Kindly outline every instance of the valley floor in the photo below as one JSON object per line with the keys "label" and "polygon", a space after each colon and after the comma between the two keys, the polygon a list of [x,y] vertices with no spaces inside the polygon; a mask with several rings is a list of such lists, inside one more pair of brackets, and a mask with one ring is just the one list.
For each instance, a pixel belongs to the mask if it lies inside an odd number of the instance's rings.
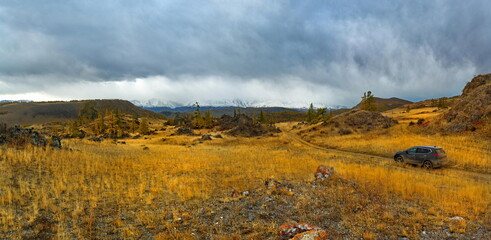
{"label": "valley floor", "polygon": [[[371,147],[373,152],[352,151],[358,146],[369,143],[360,136],[343,137],[345,142],[328,141],[321,137],[303,137],[289,130],[292,125],[285,125],[282,132],[273,137],[239,138],[225,136],[201,143],[198,136],[170,136],[175,130],[171,128],[143,138],[98,143],[76,139],[64,141],[64,149],[58,150],[36,148],[18,149],[0,147],[0,239],[93,239],[278,239],[278,226],[287,223],[307,223],[323,228],[335,239],[491,239],[491,185],[489,172],[474,170],[489,166],[490,162],[471,162],[446,169],[424,170],[420,168],[394,163],[378,147]],[[314,180],[314,172],[319,165],[333,166],[337,176],[320,182]],[[265,187],[265,180],[275,178],[284,188],[273,189]],[[490,150],[481,148],[475,150],[485,152]]]}

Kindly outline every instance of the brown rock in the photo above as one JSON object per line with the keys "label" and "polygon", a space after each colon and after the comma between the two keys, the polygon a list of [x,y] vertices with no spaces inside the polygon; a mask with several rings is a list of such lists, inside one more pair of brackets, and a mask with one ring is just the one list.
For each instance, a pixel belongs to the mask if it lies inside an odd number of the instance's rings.
{"label": "brown rock", "polygon": [[317,181],[318,180],[322,180],[330,178],[335,172],[333,167],[329,167],[324,165],[320,165],[317,169],[314,175]]}

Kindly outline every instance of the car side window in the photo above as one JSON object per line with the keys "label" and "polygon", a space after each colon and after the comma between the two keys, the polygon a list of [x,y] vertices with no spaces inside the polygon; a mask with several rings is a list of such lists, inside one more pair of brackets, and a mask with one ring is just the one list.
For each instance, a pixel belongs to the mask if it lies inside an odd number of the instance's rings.
{"label": "car side window", "polygon": [[416,148],[412,148],[407,151],[407,152],[412,154],[415,153],[416,153]]}
{"label": "car side window", "polygon": [[422,154],[426,153],[430,153],[432,151],[430,149],[420,148],[418,148],[416,152],[417,153],[424,153]]}

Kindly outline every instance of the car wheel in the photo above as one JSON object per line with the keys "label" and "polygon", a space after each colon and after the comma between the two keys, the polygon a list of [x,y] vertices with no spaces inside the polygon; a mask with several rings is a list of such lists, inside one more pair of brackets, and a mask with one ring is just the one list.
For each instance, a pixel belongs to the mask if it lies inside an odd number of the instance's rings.
{"label": "car wheel", "polygon": [[432,169],[433,167],[433,165],[431,161],[426,161],[423,163],[423,167],[426,169]]}
{"label": "car wheel", "polygon": [[401,156],[399,155],[395,157],[395,161],[398,162],[402,163],[403,161],[404,163],[404,158]]}

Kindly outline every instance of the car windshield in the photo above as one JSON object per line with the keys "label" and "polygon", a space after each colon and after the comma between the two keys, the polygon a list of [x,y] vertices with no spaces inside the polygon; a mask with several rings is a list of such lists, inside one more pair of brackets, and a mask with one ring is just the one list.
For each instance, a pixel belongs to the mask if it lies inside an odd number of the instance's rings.
{"label": "car windshield", "polygon": [[410,153],[415,153],[416,152],[416,148],[410,148],[412,149],[408,149],[407,152]]}

